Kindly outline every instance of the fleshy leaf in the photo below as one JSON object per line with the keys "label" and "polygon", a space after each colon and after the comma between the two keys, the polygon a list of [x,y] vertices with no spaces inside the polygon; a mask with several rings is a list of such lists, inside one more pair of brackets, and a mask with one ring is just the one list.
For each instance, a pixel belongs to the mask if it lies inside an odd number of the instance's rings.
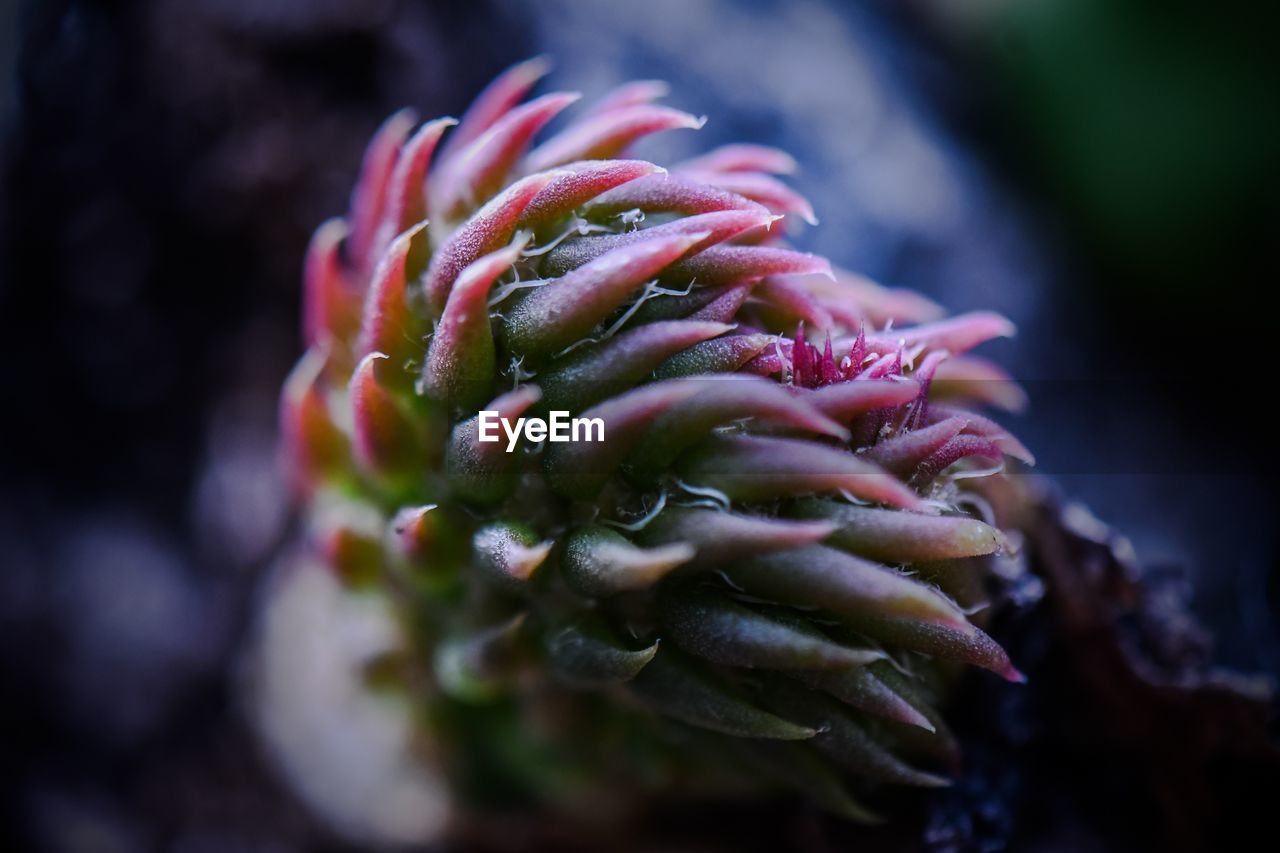
{"label": "fleshy leaf", "polygon": [[442,539],[441,519],[444,514],[436,504],[401,507],[391,522],[391,536],[398,555],[416,563],[438,556]]}
{"label": "fleshy leaf", "polygon": [[639,384],[651,374],[656,366],[673,354],[729,331],[732,327],[724,324],[693,321],[670,321],[648,324],[618,335],[606,341],[587,347],[558,362],[549,370],[538,374],[547,407],[578,411]]}
{"label": "fleshy leaf", "polygon": [[340,219],[331,219],[319,227],[313,236],[307,252],[304,276],[304,341],[309,348],[329,341],[333,345],[349,343],[359,326],[362,294],[349,280],[341,256],[341,244],[349,233],[346,223]]}
{"label": "fleshy leaf", "polygon": [[680,174],[711,185],[732,194],[762,205],[775,213],[797,215],[811,225],[817,225],[818,221],[810,202],[796,191],[772,176],[761,172],[735,171],[693,171],[681,168]]}
{"label": "fleshy leaf", "polygon": [[383,477],[403,480],[423,464],[425,450],[420,432],[391,388],[387,376],[398,374],[385,355],[374,352],[362,359],[352,376],[349,386],[353,424],[353,447],[356,458],[364,468]]}
{"label": "fleshy leaf", "polygon": [[527,616],[523,611],[504,623],[461,634],[445,639],[436,648],[433,667],[437,682],[444,691],[454,698],[466,702],[486,702],[496,696],[529,655],[522,635]]}
{"label": "fleshy leaf", "polygon": [[1022,412],[1028,403],[1026,393],[1006,370],[987,359],[971,355],[962,355],[948,358],[937,370],[932,388],[934,399],[983,406],[992,406],[1010,412]]}
{"label": "fleshy leaf", "polygon": [[884,819],[854,798],[830,764],[808,743],[756,741],[746,745],[746,755],[754,766],[756,774],[785,786],[808,798],[820,808],[850,822],[866,825],[884,824]]}
{"label": "fleshy leaf", "polygon": [[538,171],[578,160],[605,159],[618,156],[631,144],[641,137],[666,130],[700,128],[705,120],[677,110],[652,104],[639,104],[610,110],[606,113],[586,117],[547,140],[530,153],[526,163],[526,170]]}
{"label": "fleshy leaf", "polygon": [[603,597],[650,587],[677,566],[693,558],[693,548],[687,544],[675,543],[653,548],[640,548],[620,534],[606,527],[594,525],[576,530],[569,535],[561,568],[567,583],[575,592],[592,597]]}
{"label": "fleshy leaf", "polygon": [[713,287],[691,286],[686,293],[659,295],[642,302],[628,320],[627,326],[632,328],[654,322],[678,319],[687,319],[714,322],[728,322],[734,319],[749,295],[754,283],[745,282],[736,284]]}
{"label": "fleshy leaf", "polygon": [[754,288],[754,282],[744,282],[725,286],[701,288],[703,293],[712,297],[707,304],[688,316],[689,319],[720,322],[727,322],[736,316]]}
{"label": "fleshy leaf", "polygon": [[714,427],[734,421],[749,419],[751,423],[779,426],[843,440],[848,438],[847,430],[777,384],[764,379],[731,375],[687,380],[703,384],[703,391],[695,398],[671,407],[658,418],[628,457],[628,472],[641,482],[650,479],[669,467],[682,452],[710,432]]}
{"label": "fleshy leaf", "polygon": [[806,397],[810,403],[833,419],[843,424],[849,424],[855,418],[868,412],[904,405],[917,397],[919,386],[914,381],[881,379],[839,382],[815,390]]}
{"label": "fleshy leaf", "polygon": [[913,768],[893,755],[888,749],[873,738],[854,714],[824,694],[806,689],[792,682],[776,677],[767,680],[765,692],[769,706],[777,712],[808,725],[818,731],[811,742],[814,748],[856,773],[882,782],[927,787],[943,787],[949,784],[945,778]]}
{"label": "fleshy leaf", "polygon": [[689,247],[686,254],[700,252],[717,243],[737,237],[753,229],[767,227],[776,218],[767,212],[727,210],[685,217],[667,223],[628,233],[566,240],[544,257],[543,275],[561,276],[613,250],[639,242],[663,238],[697,234],[700,238]]}
{"label": "fleshy leaf", "polygon": [[974,626],[949,625],[888,615],[863,615],[847,619],[850,627],[876,640],[943,659],[959,661],[987,669],[1012,682],[1021,683],[1027,679],[1012,664],[1003,648],[984,632]]}
{"label": "fleshy leaf", "polygon": [[550,355],[588,336],[597,325],[660,271],[705,237],[705,231],[656,237],[621,247],[599,257],[552,282],[532,289],[516,305],[505,312],[502,319],[505,340],[510,350],[523,356],[538,357]]}
{"label": "fleshy leaf", "polygon": [[392,382],[401,389],[411,384],[411,375],[406,368],[421,355],[421,342],[425,334],[425,326],[409,306],[408,281],[412,273],[408,268],[408,260],[414,243],[425,239],[424,226],[420,224],[403,233],[391,243],[378,265],[365,298],[363,317],[356,354],[360,359],[376,351],[384,354],[399,372]]}
{"label": "fleshy leaf", "polygon": [[825,691],[846,704],[870,714],[933,732],[936,727],[913,705],[886,685],[866,667],[860,666],[839,670],[820,671],[814,670],[787,673],[811,688]]}
{"label": "fleshy leaf", "polygon": [[525,523],[510,521],[497,521],[482,527],[473,538],[473,550],[476,566],[484,578],[499,588],[514,591],[523,589],[537,569],[544,564],[552,548],[552,542],[541,541],[535,532]]}
{"label": "fleshy leaf", "polygon": [[662,170],[654,164],[640,160],[602,160],[571,163],[563,167],[561,176],[547,185],[524,209],[518,224],[522,228],[538,228],[569,214],[602,193]]}
{"label": "fleshy leaf", "polygon": [[762,303],[767,305],[771,324],[776,323],[773,327],[788,326],[803,322],[818,330],[831,330],[836,324],[830,312],[804,288],[795,283],[801,276],[774,275],[764,278],[755,289],[755,294]]}
{"label": "fleshy leaf", "polygon": [[940,319],[947,313],[940,305],[915,291],[883,286],[861,275],[837,268],[834,281],[814,278],[806,281],[806,286],[851,330],[866,324],[876,328],[883,328],[888,324],[925,323]]}
{"label": "fleshy leaf", "polygon": [[894,619],[903,623],[944,626],[954,631],[965,632],[972,628],[962,612],[941,594],[901,573],[824,545],[810,545],[750,558],[723,568],[723,573],[735,587],[755,596],[791,606],[823,609],[846,620],[861,617]]}
{"label": "fleshy leaf", "polygon": [[581,417],[587,419],[597,419],[608,425],[603,442],[551,443],[544,457],[544,468],[549,484],[556,493],[569,497],[588,498],[597,494],[622,463],[625,456],[656,417],[672,406],[695,395],[703,387],[698,383],[685,380],[674,380],[641,387],[611,399],[584,412]]}
{"label": "fleshy leaf", "polygon": [[962,418],[955,417],[943,420],[924,428],[907,432],[880,442],[865,452],[864,456],[881,467],[907,479],[918,466],[963,430],[968,422]]}
{"label": "fleshy leaf", "polygon": [[951,439],[920,462],[911,478],[912,484],[922,488],[926,486],[951,465],[963,459],[978,457],[990,463],[1000,463],[1003,459],[1003,453],[995,442],[979,436],[969,435],[960,435]]}
{"label": "fleshy leaf", "polygon": [[448,401],[453,411],[473,410],[490,396],[495,369],[495,348],[489,315],[488,294],[495,281],[508,270],[520,255],[524,244],[520,242],[491,253],[470,264],[462,271],[448,297],[445,308],[430,342],[423,378],[425,390],[435,399]]}
{"label": "fleshy leaf", "polygon": [[700,567],[712,566],[747,556],[816,543],[828,537],[837,527],[829,522],[799,522],[707,509],[671,506],[665,509],[637,534],[637,542],[650,546],[684,541],[694,547],[696,555],[689,565]]}
{"label": "fleshy leaf", "polygon": [[660,613],[665,635],[691,655],[720,665],[774,670],[787,669],[832,669],[863,665],[883,657],[882,653],[842,646],[822,634],[803,620],[761,613],[720,594],[704,590],[678,588],[662,598]]}
{"label": "fleshy leaf", "polygon": [[638,80],[624,83],[614,88],[591,106],[587,112],[586,116],[594,116],[620,109],[653,102],[668,95],[671,87],[663,80]]}
{"label": "fleshy leaf", "polygon": [[[762,334],[743,334],[726,336],[694,345],[671,357],[653,371],[654,378],[659,380],[710,374],[735,372],[774,343],[774,336]],[[830,416],[830,412],[820,406],[816,407]]]}
{"label": "fleshy leaf", "polygon": [[1003,547],[1005,538],[999,530],[978,520],[962,516],[926,515],[859,506],[814,498],[804,498],[795,503],[789,511],[797,517],[826,520],[836,526],[828,543],[864,557],[887,562],[914,562],[955,559],[995,553]]}
{"label": "fleshy leaf", "polygon": [[559,680],[576,687],[601,688],[630,681],[654,658],[659,648],[658,640],[645,648],[637,650],[630,649],[614,636],[604,621],[596,617],[585,616],[575,621],[551,627],[545,634],[543,641],[550,670]]}
{"label": "fleshy leaf", "polygon": [[279,416],[285,456],[294,486],[299,491],[310,490],[319,482],[333,476],[344,468],[349,457],[348,440],[335,423],[320,384],[326,358],[320,350],[311,349],[288,375],[281,398]]}
{"label": "fleshy leaf", "polygon": [[359,178],[351,199],[350,234],[347,255],[354,267],[367,275],[377,259],[376,233],[381,222],[388,199],[388,188],[399,151],[412,130],[415,120],[413,111],[405,109],[393,114],[381,126],[366,149]]}
{"label": "fleshy leaf", "polygon": [[[426,219],[427,175],[431,158],[444,131],[457,123],[453,118],[441,118],[426,123],[405,143],[398,156],[387,189],[387,200],[375,242],[378,252],[406,229]],[[414,267],[420,267],[426,254],[421,258],[415,258]]]}
{"label": "fleshy leaf", "polygon": [[874,352],[889,353],[901,346],[923,345],[933,349],[945,350],[954,355],[965,352],[982,343],[1000,337],[1012,337],[1016,330],[1014,326],[1008,319],[997,313],[985,311],[977,311],[917,326],[909,327],[887,334],[869,336],[868,345]]}
{"label": "fleshy leaf", "polygon": [[673,266],[663,277],[673,281],[695,281],[704,285],[733,283],[775,275],[787,274],[796,275],[809,274],[832,275],[829,261],[821,256],[784,249],[764,246],[715,246]]}
{"label": "fleshy leaf", "polygon": [[507,112],[475,139],[456,152],[443,167],[438,188],[433,188],[432,214],[435,218],[454,221],[489,198],[503,186],[507,177],[527,149],[535,134],[557,114],[580,97],[577,93],[552,93],[532,100]]}
{"label": "fleshy leaf", "polygon": [[605,220],[634,209],[644,210],[646,214],[661,213],[674,213],[692,215],[727,210],[746,210],[764,214],[769,212],[767,208],[747,198],[716,187],[664,173],[636,180],[601,195],[587,205],[584,214],[590,219]]}
{"label": "fleshy leaf", "polygon": [[[522,462],[522,454],[518,452],[507,452],[508,441],[503,428],[498,429],[498,441],[481,441],[479,414],[459,423],[453,429],[446,455],[446,469],[450,486],[459,498],[470,503],[486,504],[498,502],[514,489],[516,474]],[[534,385],[524,385],[495,399],[486,406],[484,411],[494,411],[499,421],[507,421],[512,425],[540,399],[540,390]]]}
{"label": "fleshy leaf", "polygon": [[751,501],[768,500],[808,492],[831,494],[846,492],[862,499],[910,509],[923,507],[923,501],[897,478],[847,451],[812,442],[795,439],[744,435],[713,437],[689,451],[681,460],[678,467],[682,478],[691,484],[717,490],[734,500]]}
{"label": "fleshy leaf", "polygon": [[776,174],[790,174],[796,171],[797,165],[793,157],[783,150],[762,145],[735,143],[721,146],[706,153],[681,162],[674,170],[682,172],[760,172]]}
{"label": "fleshy leaf", "polygon": [[894,663],[886,661],[869,665],[867,669],[879,681],[916,709],[932,725],[932,732],[922,727],[898,725],[892,729],[893,739],[915,753],[939,759],[955,771],[960,767],[960,746],[958,740],[931,701],[931,697],[924,694],[919,680],[900,671]]}
{"label": "fleshy leaf", "polygon": [[442,310],[457,277],[465,267],[487,254],[503,247],[511,241],[517,223],[526,206],[549,184],[563,175],[559,172],[548,172],[530,176],[514,183],[486,204],[447,238],[432,257],[427,273],[424,288],[428,305],[436,316]]}
{"label": "fleshy leaf", "polygon": [[996,422],[984,416],[970,412],[958,410],[946,405],[930,404],[930,418],[963,417],[968,423],[963,433],[989,439],[1006,454],[1031,466],[1035,463],[1034,455],[1023,443]]}
{"label": "fleshy leaf", "polygon": [[480,136],[521,101],[537,82],[549,72],[551,65],[546,57],[538,56],[511,66],[491,82],[474,100],[463,116],[456,129],[445,142],[441,149],[441,163],[447,163],[453,154]]}
{"label": "fleshy leaf", "polygon": [[690,725],[738,737],[785,740],[803,740],[814,736],[814,729],[795,724],[759,708],[717,675],[665,648],[628,685],[630,691],[649,707]]}
{"label": "fleshy leaf", "polygon": [[385,568],[384,553],[379,539],[353,527],[339,525],[324,530],[320,535],[319,550],[326,562],[345,585],[354,589],[364,589],[376,583]]}

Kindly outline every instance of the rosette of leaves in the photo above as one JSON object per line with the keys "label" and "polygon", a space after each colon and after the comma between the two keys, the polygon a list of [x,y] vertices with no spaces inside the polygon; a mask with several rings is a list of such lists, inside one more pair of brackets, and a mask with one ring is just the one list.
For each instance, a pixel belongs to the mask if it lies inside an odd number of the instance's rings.
{"label": "rosette of leaves", "polygon": [[[489,798],[577,804],[639,789],[795,787],[824,808],[859,821],[875,817],[855,796],[883,785],[944,785],[957,748],[934,704],[958,663],[1021,679],[1001,647],[976,624],[1007,539],[981,496],[984,483],[1028,451],[973,406],[1016,406],[1019,394],[997,367],[965,352],[1012,327],[988,312],[946,318],[935,304],[913,293],[882,287],[787,246],[793,220],[816,221],[807,202],[779,178],[795,166],[782,151],[734,144],[667,168],[625,155],[634,142],[654,132],[699,128],[703,120],[656,102],[666,90],[653,81],[627,84],[585,110],[566,92],[525,99],[545,70],[538,59],[514,67],[489,85],[459,122],[394,114],[370,142],[348,215],[318,229],[305,266],[305,354],[283,389],[282,422],[290,470],[306,513],[309,546],[356,592],[387,597],[403,625],[403,647],[368,673],[419,707],[426,749],[461,791]],[[508,421],[560,411],[602,422],[603,441],[480,442],[480,410]]]}

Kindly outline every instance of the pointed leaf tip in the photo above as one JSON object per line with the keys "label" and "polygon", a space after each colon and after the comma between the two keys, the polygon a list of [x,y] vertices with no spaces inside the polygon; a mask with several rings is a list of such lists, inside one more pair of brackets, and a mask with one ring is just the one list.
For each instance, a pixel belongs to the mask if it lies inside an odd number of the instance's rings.
{"label": "pointed leaf tip", "polygon": [[512,109],[496,121],[479,136],[455,153],[442,168],[439,189],[432,202],[432,214],[438,219],[455,220],[498,191],[502,186],[538,131],[561,111],[581,97],[578,93],[559,92],[542,96]]}
{"label": "pointed leaf tip", "polygon": [[725,569],[726,575],[740,588],[754,595],[793,606],[824,609],[845,618],[892,618],[903,622],[937,626],[966,634],[975,630],[961,611],[947,598],[933,589],[891,568],[863,560],[828,546],[818,544],[768,554],[746,560]]}
{"label": "pointed leaf tip", "polygon": [[620,534],[606,527],[594,525],[577,530],[569,536],[562,566],[566,581],[576,592],[593,597],[602,597],[652,586],[673,569],[692,558],[694,554],[692,547],[681,542],[652,548],[640,548]]}
{"label": "pointed leaf tip", "polygon": [[556,493],[567,497],[588,498],[596,496],[620,466],[626,455],[656,418],[672,406],[695,395],[702,388],[698,383],[684,380],[672,380],[642,386],[610,399],[582,413],[584,419],[597,419],[608,425],[604,440],[599,442],[561,443],[550,445],[544,457],[544,468],[549,484]]}
{"label": "pointed leaf tip", "polygon": [[[833,277],[830,263],[825,257],[767,246],[713,246],[674,266],[665,277],[675,280],[695,280],[703,285],[725,284],[783,274],[800,275],[815,274]],[[777,218],[771,217],[761,225],[771,224]]]}
{"label": "pointed leaf tip", "polygon": [[548,56],[539,55],[511,66],[496,78],[478,95],[464,114],[457,128],[446,141],[441,151],[441,162],[445,162],[456,152],[478,137],[519,103],[538,81],[550,72],[552,64]]}
{"label": "pointed leaf tip", "polygon": [[[445,464],[450,486],[457,497],[465,502],[482,505],[496,503],[508,495],[515,487],[518,470],[523,460],[523,453],[507,452],[508,443],[501,422],[513,423],[541,398],[541,390],[535,385],[523,385],[494,399],[481,411],[492,412],[498,426],[496,440],[481,440],[480,414],[458,423],[452,431],[446,452]],[[490,423],[489,437],[494,437],[494,423]]]}
{"label": "pointed leaf tip", "polygon": [[945,778],[921,771],[903,762],[872,736],[862,721],[848,709],[822,693],[807,690],[794,682],[774,676],[766,681],[768,704],[774,711],[807,724],[818,731],[811,744],[832,760],[855,773],[881,782],[926,787],[944,787],[950,783]]}
{"label": "pointed leaf tip", "polygon": [[509,680],[518,670],[527,655],[527,644],[523,636],[528,614],[522,611],[505,622],[447,638],[436,646],[433,663],[436,681],[443,690],[454,698],[464,702],[486,702],[498,695]]}
{"label": "pointed leaf tip", "polygon": [[434,399],[448,401],[454,411],[462,412],[475,409],[489,397],[495,371],[495,348],[489,314],[488,298],[490,290],[499,277],[508,271],[519,257],[528,240],[522,240],[484,256],[463,269],[449,294],[445,307],[431,340],[424,372],[425,389]]}
{"label": "pointed leaf tip", "polygon": [[765,379],[735,375],[688,380],[700,383],[704,390],[694,399],[673,407],[656,420],[642,441],[631,453],[628,462],[630,472],[641,480],[653,477],[670,467],[677,457],[696,442],[704,438],[717,426],[749,418],[753,423],[775,425],[835,438],[844,441],[849,439],[848,431],[776,383]]}
{"label": "pointed leaf tip", "polygon": [[560,278],[534,289],[503,316],[502,325],[507,345],[513,352],[535,358],[548,356],[588,336],[596,326],[664,268],[708,236],[706,232],[665,234],[620,246],[597,257]]}
{"label": "pointed leaf tip", "polygon": [[423,448],[421,438],[390,386],[387,375],[399,373],[384,354],[375,352],[364,357],[352,375],[349,386],[353,424],[353,445],[357,459],[369,470],[384,476],[402,476],[411,472],[420,460]]}
{"label": "pointed leaf tip", "polygon": [[806,740],[817,734],[812,728],[795,724],[756,706],[718,675],[673,651],[664,648],[630,683],[629,688],[642,702],[660,712],[690,725],[738,737],[784,740]]}
{"label": "pointed leaf tip", "polygon": [[375,244],[381,249],[406,229],[427,218],[426,200],[428,195],[427,176],[431,158],[444,131],[457,124],[456,120],[446,117],[427,122],[404,144],[396,160],[387,191],[388,196]]}
{"label": "pointed leaf tip", "polygon": [[759,172],[773,174],[790,174],[796,171],[797,163],[791,155],[780,149],[761,145],[737,143],[721,146],[701,155],[678,164],[675,171],[742,172]]}
{"label": "pointed leaf tip", "polygon": [[300,492],[307,492],[323,480],[336,474],[344,468],[349,456],[348,439],[337,425],[329,406],[322,380],[326,365],[326,355],[320,350],[310,349],[289,374],[281,394],[279,416],[285,461],[294,488]]}
{"label": "pointed leaf tip", "polygon": [[403,109],[386,119],[369,143],[362,162],[360,176],[352,195],[350,217],[351,234],[348,256],[356,268],[367,274],[375,265],[380,247],[375,244],[376,234],[387,204],[389,186],[396,159],[415,122],[415,113],[409,109]]}
{"label": "pointed leaf tip", "polygon": [[730,331],[733,327],[722,323],[677,320],[648,323],[599,343],[581,348],[569,356],[556,361],[551,368],[539,374],[539,380],[546,393],[547,405],[553,408],[567,408],[575,412],[622,392],[643,382],[664,359],[690,346]]}
{"label": "pointed leaf tip", "polygon": [[605,159],[617,156],[639,138],[664,130],[701,128],[706,120],[668,107],[649,104],[638,104],[611,110],[605,113],[585,117],[549,139],[530,153],[525,166],[530,171],[536,171],[578,160]]}
{"label": "pointed leaf tip", "polygon": [[632,680],[658,653],[660,642],[656,640],[646,648],[635,650],[620,641],[613,630],[599,616],[587,615],[567,624],[552,626],[544,636],[544,646],[547,652],[548,664],[554,676],[571,686],[595,688],[611,686]]}
{"label": "pointed leaf tip", "polygon": [[304,275],[304,340],[307,346],[321,345],[326,339],[339,343],[347,343],[359,327],[362,294],[349,280],[341,255],[341,244],[350,231],[342,219],[330,219],[316,230],[308,247]]}
{"label": "pointed leaf tip", "polygon": [[547,185],[563,176],[565,172],[553,171],[532,175],[515,182],[492,199],[453,232],[433,255],[426,276],[424,288],[429,306],[437,316],[442,310],[457,277],[465,267],[486,254],[502,248],[512,240],[518,220],[526,207]]}
{"label": "pointed leaf tip", "polygon": [[773,217],[767,211],[745,210],[724,210],[678,218],[673,221],[628,233],[566,240],[543,258],[543,275],[561,276],[612,250],[636,243],[674,235],[700,233],[703,238],[684,253],[687,258],[714,245],[767,225]]}
{"label": "pointed leaf tip", "polygon": [[709,567],[743,557],[816,543],[825,539],[837,529],[837,525],[829,522],[797,522],[710,509],[670,506],[665,509],[637,534],[638,543],[649,546],[674,542],[687,542],[695,548],[696,555],[690,566]]}
{"label": "pointed leaf tip", "polygon": [[[420,356],[419,346],[425,332],[421,321],[409,307],[408,281],[413,272],[408,269],[408,261],[415,243],[425,239],[424,231],[427,223],[419,223],[396,238],[386,250],[375,271],[364,303],[361,329],[356,354],[362,358],[373,352],[383,353],[399,369]],[[408,373],[404,372],[404,380],[397,379],[397,384],[408,385]]]}
{"label": "pointed leaf tip", "polygon": [[661,99],[670,93],[670,85],[663,80],[638,80],[621,84],[607,93],[592,106],[586,115],[594,116],[622,108],[645,104]]}
{"label": "pointed leaf tip", "polygon": [[913,490],[889,473],[845,450],[798,439],[738,435],[713,437],[693,448],[679,460],[678,469],[686,482],[716,489],[737,500],[752,501],[797,496],[807,493],[837,494],[846,492],[862,499],[908,509],[924,509],[925,503]]}
{"label": "pointed leaf tip", "polygon": [[499,588],[511,591],[523,590],[533,575],[545,562],[552,549],[552,542],[540,541],[536,533],[525,524],[509,521],[498,521],[479,529],[473,538],[473,551],[475,555],[475,564],[484,578]]}
{"label": "pointed leaf tip", "polygon": [[936,731],[935,727],[923,713],[877,678],[868,667],[851,667],[843,670],[821,671],[794,671],[787,674],[812,688],[824,691],[845,703],[864,712],[902,723],[932,733]]}
{"label": "pointed leaf tip", "polygon": [[883,654],[868,650],[845,647],[831,640],[800,617],[761,613],[720,594],[704,590],[682,588],[661,597],[661,619],[667,635],[685,651],[697,657],[720,665],[774,670],[787,669],[823,670],[857,666],[882,658]]}
{"label": "pointed leaf tip", "polygon": [[929,515],[866,507],[818,498],[803,498],[790,507],[789,512],[796,517],[826,520],[837,527],[829,543],[860,556],[889,563],[912,563],[966,558],[996,553],[1004,546],[1005,537],[998,529],[976,519],[954,515]]}
{"label": "pointed leaf tip", "polygon": [[565,166],[561,177],[547,185],[525,208],[518,223],[520,227],[536,228],[568,215],[578,208],[616,187],[656,173],[665,174],[664,170],[654,164],[640,160],[602,160],[571,163]]}

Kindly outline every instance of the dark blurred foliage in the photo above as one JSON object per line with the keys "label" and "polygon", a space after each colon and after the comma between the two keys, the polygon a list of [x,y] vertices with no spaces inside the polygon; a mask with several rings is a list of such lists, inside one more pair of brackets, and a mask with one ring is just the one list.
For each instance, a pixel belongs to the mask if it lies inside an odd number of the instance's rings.
{"label": "dark blurred foliage", "polygon": [[[405,0],[43,0],[0,22],[0,52],[16,49],[14,86],[6,85],[0,218],[0,335],[6,360],[0,463],[0,733],[7,850],[288,850],[338,846],[277,783],[237,712],[234,669],[258,576],[288,531],[286,501],[273,469],[275,391],[297,352],[298,272],[307,237],[319,221],[342,210],[364,143],[385,114],[408,103],[425,115],[456,114],[490,77],[509,62],[548,50],[560,64],[553,84],[596,92],[626,76],[671,78],[677,105],[712,116],[701,139],[668,142],[676,152],[741,137],[792,148],[824,225],[800,241],[887,282],[918,287],[956,310],[992,305],[1014,316],[1024,335],[992,353],[1029,381],[1033,408],[1014,425],[1063,485],[1135,537],[1140,555],[1170,566],[1161,596],[1187,593],[1217,639],[1217,660],[1280,674],[1280,602],[1264,370],[1273,316],[1259,291],[1276,281],[1276,100],[1266,28],[1249,13],[1200,4],[1073,2],[1016,3],[878,2],[409,2]],[[1118,846],[1170,831],[1147,786],[1153,756],[1073,728],[1074,694],[1050,677],[1062,641],[1020,628],[1009,636],[1035,676],[1028,692],[980,685],[968,707],[991,714],[968,722],[975,755],[963,783],[924,820],[933,847],[995,849],[1012,838],[1062,848]],[[1019,805],[1039,797],[1044,825],[1019,822]],[[1124,767],[1092,766],[1105,755]]]}
{"label": "dark blurred foliage", "polygon": [[14,369],[6,371],[0,521],[4,711],[4,826],[26,840],[12,850],[262,849],[319,844],[325,837],[278,788],[236,714],[232,667],[257,576],[287,521],[285,497],[274,477],[274,400],[280,381],[298,351],[299,260],[317,220],[342,211],[364,144],[386,114],[408,103],[433,114],[456,113],[491,76],[534,49],[517,19],[496,22],[488,4],[212,0],[105,3],[28,2],[17,22],[20,54],[6,123],[0,339]]}
{"label": "dark blurred foliage", "polygon": [[[1208,5],[1182,1],[1156,5],[1102,0],[1044,0],[1034,3],[1009,3],[957,34],[983,73],[993,105],[1009,120],[1001,156],[1050,195],[1075,232],[1076,243],[1100,255],[1103,275],[1085,281],[1123,306],[1139,304],[1155,321],[1180,319],[1185,325],[1231,319],[1235,333],[1255,334],[1277,327],[1260,300],[1262,282],[1275,279],[1280,263],[1262,248],[1280,236],[1280,106],[1275,97],[1277,65],[1270,12],[1263,4],[1235,2]],[[1200,312],[1217,309],[1208,319]]]}
{"label": "dark blurred foliage", "polygon": [[967,73],[947,88],[942,107],[986,153],[1001,177],[1037,203],[1042,239],[1055,246],[1049,325],[1072,329],[1070,347],[1050,352],[1045,362],[1056,376],[1087,381],[1031,387],[1030,431],[1043,469],[1134,538],[1144,560],[1188,571],[1196,611],[1213,626],[1219,659],[1280,675],[1280,552],[1274,522],[1280,510],[1274,490],[1275,458],[1268,448],[1273,430],[1253,414],[1279,326],[1272,290],[1280,273],[1280,124],[1280,57],[1274,49],[1270,8],[1239,0],[1214,4],[1048,0],[972,4],[947,0],[916,0],[910,19]]}
{"label": "dark blurred foliage", "polygon": [[256,375],[272,386],[294,356],[300,256],[318,219],[342,210],[364,143],[387,113],[407,103],[430,113],[454,111],[511,57],[532,51],[515,23],[494,29],[482,4],[407,5],[389,2],[208,2],[34,3],[26,10],[14,121],[10,135],[5,234],[12,271],[5,284],[6,347],[31,359],[31,368],[12,376],[11,399],[40,402],[13,407],[8,424],[26,439],[19,461],[37,490],[71,483],[77,499],[138,499],[182,513],[209,404],[218,391]]}

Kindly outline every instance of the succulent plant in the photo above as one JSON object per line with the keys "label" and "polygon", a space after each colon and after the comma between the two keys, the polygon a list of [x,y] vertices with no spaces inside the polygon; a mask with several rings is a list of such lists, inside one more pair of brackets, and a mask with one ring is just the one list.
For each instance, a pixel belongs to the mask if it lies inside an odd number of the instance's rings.
{"label": "succulent plant", "polygon": [[[702,125],[700,118],[654,103],[666,90],[653,81],[623,85],[536,146],[533,139],[577,98],[560,92],[521,102],[545,71],[538,59],[514,67],[489,85],[459,122],[392,115],[369,144],[348,216],[321,225],[310,247],[305,274],[305,354],[284,388],[281,417],[291,475],[304,504],[310,545],[351,589],[387,598],[401,623],[404,644],[367,675],[411,696],[433,759],[465,794],[566,805],[639,789],[795,787],[821,806],[857,821],[875,818],[854,796],[883,784],[944,785],[957,748],[934,705],[958,662],[1021,680],[1002,648],[977,626],[998,558],[1010,544],[981,494],[1009,458],[1031,460],[1014,436],[964,406],[1017,404],[997,367],[965,352],[1012,327],[991,312],[946,318],[929,299],[872,283],[786,245],[793,219],[816,221],[807,202],[779,178],[795,165],[782,151],[733,144],[668,168],[621,156],[644,135]],[[603,428],[574,442],[508,440],[508,426],[559,411]]]}

